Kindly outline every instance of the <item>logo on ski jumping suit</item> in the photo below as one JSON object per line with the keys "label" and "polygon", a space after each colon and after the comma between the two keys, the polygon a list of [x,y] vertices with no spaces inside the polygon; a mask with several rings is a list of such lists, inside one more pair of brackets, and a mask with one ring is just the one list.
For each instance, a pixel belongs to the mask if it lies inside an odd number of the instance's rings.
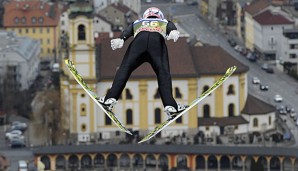
{"label": "logo on ski jumping suit", "polygon": [[134,31],[134,37],[140,32],[142,31],[157,32],[161,34],[164,38],[166,35],[166,28],[168,21],[164,19],[163,20],[159,19],[142,19],[135,21],[133,25]]}

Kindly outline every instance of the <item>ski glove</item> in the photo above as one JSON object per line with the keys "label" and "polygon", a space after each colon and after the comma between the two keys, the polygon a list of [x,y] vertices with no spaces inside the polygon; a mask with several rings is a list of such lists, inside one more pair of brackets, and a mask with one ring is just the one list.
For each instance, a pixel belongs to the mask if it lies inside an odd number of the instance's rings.
{"label": "ski glove", "polygon": [[115,38],[117,39],[112,39],[111,42],[111,48],[114,50],[118,48],[122,48],[124,43],[124,40],[119,38]]}
{"label": "ski glove", "polygon": [[172,30],[168,36],[167,35],[167,40],[173,39],[174,43],[175,42],[178,40],[180,32],[176,30]]}

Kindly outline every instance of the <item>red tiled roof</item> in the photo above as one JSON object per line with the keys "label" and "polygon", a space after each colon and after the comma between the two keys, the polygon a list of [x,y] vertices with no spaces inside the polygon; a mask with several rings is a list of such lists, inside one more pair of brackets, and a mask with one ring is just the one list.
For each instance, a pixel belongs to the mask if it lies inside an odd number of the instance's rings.
{"label": "red tiled roof", "polygon": [[244,10],[253,16],[260,12],[262,10],[269,6],[270,4],[269,0],[257,0],[253,1],[250,5],[246,6],[245,6]]}
{"label": "red tiled roof", "polygon": [[[39,27],[50,26],[54,27],[58,25],[59,20],[60,16],[60,13],[56,4],[44,3],[40,1],[12,1],[4,5],[5,12],[3,16],[3,23],[4,27]],[[22,19],[23,17],[26,19],[26,23],[22,23]],[[36,22],[35,23],[31,22],[34,17],[36,18]],[[42,18],[43,22],[39,22],[41,17]],[[18,23],[16,23],[16,18],[18,18]]]}
{"label": "red tiled roof", "polygon": [[256,21],[260,24],[263,25],[281,25],[290,24],[294,24],[294,21],[292,21],[288,19],[284,16],[282,14],[275,12],[273,12],[269,9],[255,16],[254,19]]}

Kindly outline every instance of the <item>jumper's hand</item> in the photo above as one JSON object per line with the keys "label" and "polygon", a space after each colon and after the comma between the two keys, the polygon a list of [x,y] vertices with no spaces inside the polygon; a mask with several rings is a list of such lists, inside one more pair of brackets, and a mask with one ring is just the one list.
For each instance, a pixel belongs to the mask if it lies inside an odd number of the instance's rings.
{"label": "jumper's hand", "polygon": [[167,38],[167,40],[173,39],[174,43],[175,42],[178,40],[180,32],[176,30],[172,30],[169,34]]}
{"label": "jumper's hand", "polygon": [[117,39],[112,39],[111,42],[111,48],[114,50],[118,48],[122,48],[124,43],[124,40],[119,38],[115,38]]}

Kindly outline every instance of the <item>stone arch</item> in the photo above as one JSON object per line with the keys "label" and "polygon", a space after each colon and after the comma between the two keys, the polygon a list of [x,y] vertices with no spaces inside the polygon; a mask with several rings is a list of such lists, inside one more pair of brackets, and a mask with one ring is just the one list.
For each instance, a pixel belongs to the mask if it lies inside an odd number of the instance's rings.
{"label": "stone arch", "polygon": [[56,157],[56,169],[65,169],[66,164],[66,160],[64,156],[62,155],[60,155]]}
{"label": "stone arch", "polygon": [[120,159],[120,168],[130,167],[130,159],[128,155],[129,154],[123,154],[121,155],[119,161]]}
{"label": "stone arch", "polygon": [[218,167],[218,163],[216,157],[214,155],[210,155],[208,158],[208,168],[211,169],[217,169]]}
{"label": "stone arch", "polygon": [[107,158],[107,166],[108,168],[117,167],[118,160],[116,155],[114,154],[109,154]]}
{"label": "stone arch", "polygon": [[69,165],[69,168],[72,169],[78,169],[79,167],[79,159],[77,155],[71,155],[69,158],[69,163],[68,161]]}
{"label": "stone arch", "polygon": [[273,156],[270,160],[270,170],[280,170],[281,163],[278,157]]}
{"label": "stone arch", "polygon": [[205,169],[206,165],[205,158],[201,155],[197,155],[196,158],[196,169]]}
{"label": "stone arch", "polygon": [[232,160],[232,169],[241,169],[243,166],[245,162],[243,164],[243,162],[240,156],[235,156]]}
{"label": "stone arch", "polygon": [[163,154],[162,153],[159,157],[158,167],[162,170],[168,170],[169,164],[169,160],[167,155]]}
{"label": "stone arch", "polygon": [[157,161],[154,155],[153,154],[149,154],[146,156],[145,163],[146,168],[155,168],[157,163],[156,164]]}
{"label": "stone arch", "polygon": [[141,155],[139,154],[135,154],[133,158],[133,162],[132,160],[133,164],[133,168],[143,168],[143,165],[144,161]]}
{"label": "stone arch", "polygon": [[51,166],[51,162],[49,157],[47,156],[42,156],[40,160],[45,166],[45,170],[49,170]]}
{"label": "stone arch", "polygon": [[101,154],[96,154],[94,160],[94,167],[98,168],[103,167],[104,167],[105,161],[105,159],[103,155]]}
{"label": "stone arch", "polygon": [[220,159],[220,168],[223,169],[230,169],[231,168],[231,164],[229,163],[231,163],[229,158],[227,157],[229,156],[222,156]]}
{"label": "stone arch", "polygon": [[283,162],[283,166],[284,170],[291,170],[292,169],[291,165],[292,167],[292,163],[290,158],[288,157],[286,157]]}
{"label": "stone arch", "polygon": [[92,166],[92,159],[90,155],[85,154],[85,155],[82,156],[81,163],[81,168],[91,168]]}
{"label": "stone arch", "polygon": [[266,158],[262,156],[261,155],[258,159],[257,164],[258,168],[262,168],[263,167],[266,171],[268,167],[268,162]]}
{"label": "stone arch", "polygon": [[188,159],[186,155],[177,155],[176,161],[177,165],[177,169],[188,169],[187,165],[188,161]]}

